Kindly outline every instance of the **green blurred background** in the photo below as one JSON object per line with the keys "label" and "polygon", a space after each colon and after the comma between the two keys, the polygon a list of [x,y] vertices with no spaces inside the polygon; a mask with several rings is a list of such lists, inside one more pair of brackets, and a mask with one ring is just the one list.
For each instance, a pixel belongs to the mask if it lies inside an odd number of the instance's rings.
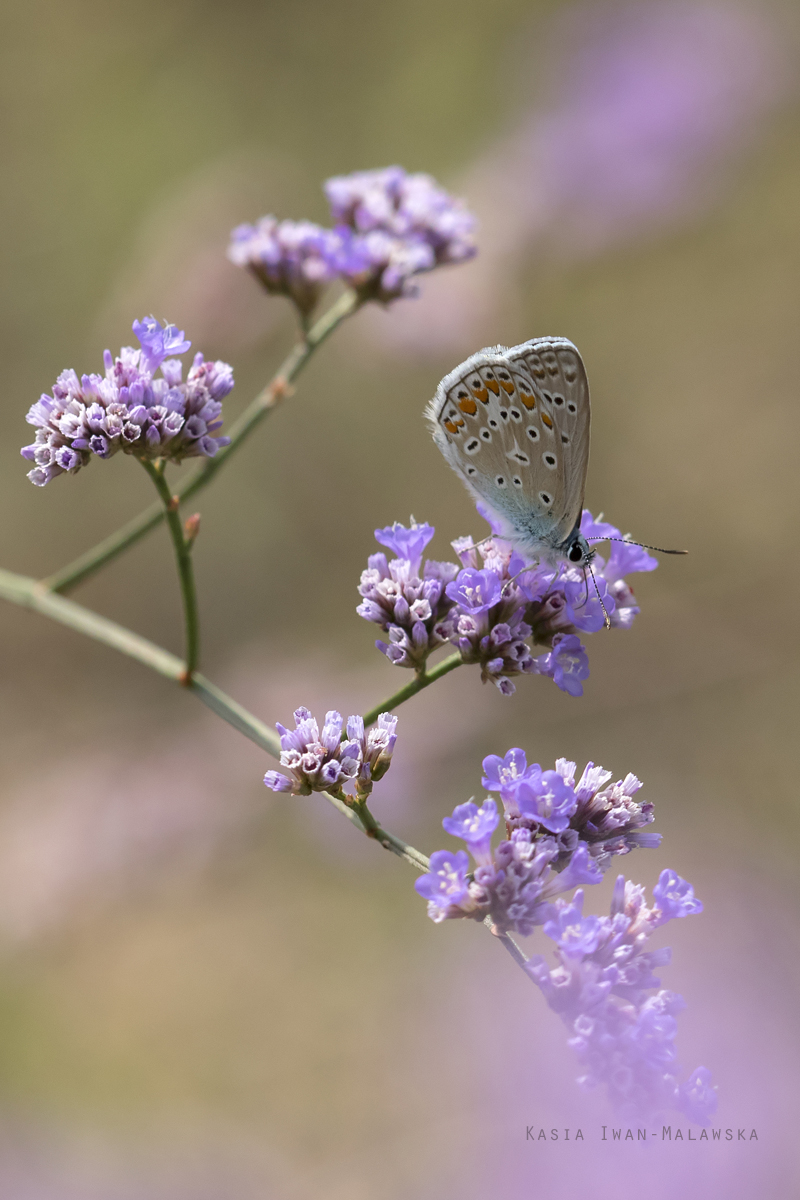
{"label": "green blurred background", "polygon": [[[797,321],[800,269],[800,126],[796,10],[776,4],[463,0],[106,3],[35,1],[5,7],[1,22],[2,156],[3,566],[37,576],[54,571],[150,501],[148,478],[127,458],[33,489],[17,450],[29,437],[23,414],[65,366],[97,371],[103,349],[129,343],[131,320],[151,311],[185,328],[196,349],[234,364],[237,383],[225,411],[240,412],[292,343],[292,313],[224,260],[229,228],[267,212],[326,221],[325,176],[394,163],[433,174],[479,212],[481,258],[422,282],[424,297],[360,316],[311,363],[291,400],[256,434],[199,504],[204,522],[197,549],[206,672],[267,721],[287,720],[297,704],[361,712],[406,681],[373,648],[374,630],[355,615],[356,586],[377,526],[414,515],[437,525],[433,556],[448,558],[450,538],[484,528],[431,441],[420,414],[442,374],[481,345],[558,333],[581,347],[592,385],[595,417],[587,505],[641,539],[691,550],[636,583],[642,613],[632,630],[589,638],[591,677],[579,701],[532,677],[509,700],[460,670],[402,709],[396,760],[374,805],[386,825],[428,852],[445,843],[440,818],[478,789],[480,757],[518,745],[544,764],[561,755],[641,776],[665,840],[660,850],[625,859],[624,870],[650,887],[666,864],[692,880],[707,912],[671,931],[676,956],[663,981],[688,999],[678,1043],[684,1066],[709,1065],[720,1084],[720,1124],[758,1129],[758,1144],[640,1151],[596,1144],[609,1114],[600,1095],[581,1096],[561,1025],[493,942],[474,927],[428,923],[408,869],[359,837],[319,798],[290,802],[263,789],[264,755],[156,676],[10,605],[2,608],[3,795],[0,824],[0,1188],[1,1199],[477,1197],[591,1187],[593,1195],[792,1195],[791,1100],[798,1046],[792,999],[798,973],[794,735],[797,692]],[[656,119],[652,139],[611,148],[573,185],[552,182],[542,129],[576,160],[595,96],[570,98],[587,56],[613,53],[635,31],[634,58],[657,93],[665,44],[675,49],[688,117]],[[182,628],[169,545],[162,529],[77,592],[75,597],[178,652]],[[664,177],[627,213],[611,186],[626,155],[652,155]],[[525,1126],[583,1126],[588,1145],[525,1146]],[[639,129],[653,97],[634,87],[616,115]],[[602,160],[614,178],[593,192]]]}

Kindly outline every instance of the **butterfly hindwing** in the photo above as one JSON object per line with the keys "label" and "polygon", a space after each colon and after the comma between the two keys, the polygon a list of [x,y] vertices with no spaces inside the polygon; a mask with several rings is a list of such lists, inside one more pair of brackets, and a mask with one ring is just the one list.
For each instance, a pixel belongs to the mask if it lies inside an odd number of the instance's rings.
{"label": "butterfly hindwing", "polygon": [[444,378],[426,412],[433,426],[434,438],[445,457],[476,498],[484,503],[505,527],[504,532],[531,554],[560,547],[580,518],[588,457],[589,431],[589,393],[582,361],[575,347],[565,339],[538,338],[512,348],[494,346],[476,353]]}

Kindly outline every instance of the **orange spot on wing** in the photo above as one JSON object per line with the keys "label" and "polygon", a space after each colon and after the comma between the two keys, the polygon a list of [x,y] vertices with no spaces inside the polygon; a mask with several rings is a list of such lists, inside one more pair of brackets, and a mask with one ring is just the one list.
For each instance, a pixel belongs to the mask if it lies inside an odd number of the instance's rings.
{"label": "orange spot on wing", "polygon": [[530,410],[535,408],[536,402],[535,396],[520,390],[520,396],[525,407]]}
{"label": "orange spot on wing", "polygon": [[549,416],[544,412],[540,415],[543,422],[549,429],[553,430],[553,422]]}
{"label": "orange spot on wing", "polygon": [[466,398],[459,401],[458,407],[466,414],[473,416],[477,413],[477,405],[475,401],[468,398]]}
{"label": "orange spot on wing", "polygon": [[458,428],[456,424],[449,420],[445,420],[444,424],[446,429],[453,434],[457,434]]}
{"label": "orange spot on wing", "polygon": [[500,389],[497,380],[492,379],[485,381],[487,387],[496,395],[498,395]]}
{"label": "orange spot on wing", "polygon": [[472,389],[474,396],[478,399],[483,403],[486,404],[488,399],[488,390],[484,387],[482,388],[474,388]]}
{"label": "orange spot on wing", "polygon": [[510,381],[501,380],[501,385],[506,393],[510,395],[514,390],[514,383]]}

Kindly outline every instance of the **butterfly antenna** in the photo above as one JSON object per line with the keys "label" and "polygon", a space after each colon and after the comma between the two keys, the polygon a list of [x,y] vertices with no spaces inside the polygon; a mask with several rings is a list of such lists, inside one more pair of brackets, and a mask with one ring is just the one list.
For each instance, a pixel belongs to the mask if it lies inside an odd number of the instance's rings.
{"label": "butterfly antenna", "polygon": [[610,541],[621,542],[629,545],[633,545],[652,550],[662,553],[676,555],[685,555],[689,553],[687,550],[677,549],[667,549],[637,542],[627,538],[603,537],[590,537],[585,540],[590,542],[595,541]]}
{"label": "butterfly antenna", "polygon": [[[590,566],[589,565],[588,570],[591,575],[599,602],[604,613],[604,621],[606,630],[611,628],[610,617],[601,596],[595,575]],[[617,540],[624,540],[622,539],[614,539]]]}

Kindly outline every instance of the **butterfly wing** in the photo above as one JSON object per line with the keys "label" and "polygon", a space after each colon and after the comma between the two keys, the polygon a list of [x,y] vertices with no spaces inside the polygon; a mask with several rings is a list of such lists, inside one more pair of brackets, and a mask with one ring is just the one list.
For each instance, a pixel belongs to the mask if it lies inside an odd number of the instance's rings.
{"label": "butterfly wing", "polygon": [[444,378],[426,411],[439,449],[476,499],[488,507],[505,535],[532,556],[560,548],[580,518],[588,459],[589,433],[589,393],[582,361],[575,347],[565,339],[539,338],[512,348],[490,347],[472,356]]}

